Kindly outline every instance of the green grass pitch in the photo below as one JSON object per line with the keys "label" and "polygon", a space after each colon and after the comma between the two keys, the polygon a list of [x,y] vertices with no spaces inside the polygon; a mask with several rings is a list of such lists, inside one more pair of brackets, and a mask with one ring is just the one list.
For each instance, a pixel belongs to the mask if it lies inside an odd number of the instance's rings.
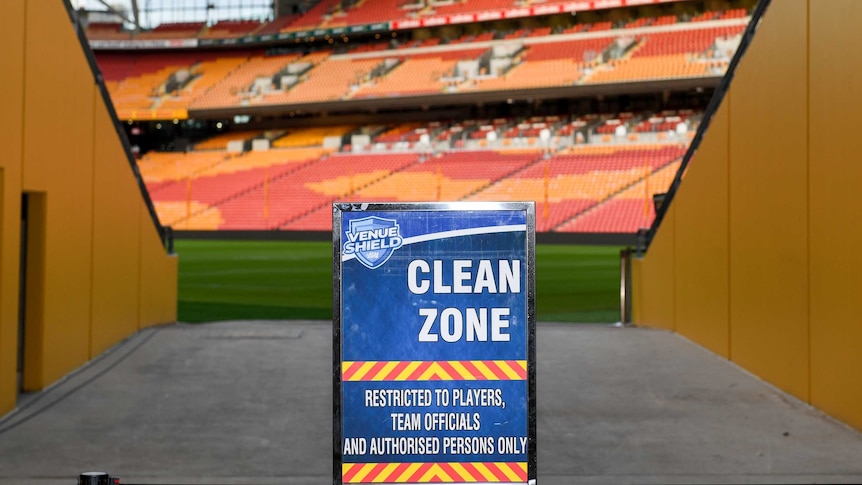
{"label": "green grass pitch", "polygon": [[[175,245],[179,258],[179,296],[178,319],[184,322],[201,322],[225,320],[277,319],[332,319],[332,255],[331,242],[216,241],[178,240]],[[536,251],[537,320],[541,321],[607,323],[619,321],[619,247],[603,247],[538,245]]]}

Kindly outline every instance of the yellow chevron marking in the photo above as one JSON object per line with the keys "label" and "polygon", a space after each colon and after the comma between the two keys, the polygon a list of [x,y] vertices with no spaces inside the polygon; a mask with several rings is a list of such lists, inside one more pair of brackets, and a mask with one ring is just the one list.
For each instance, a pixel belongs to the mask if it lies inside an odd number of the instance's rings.
{"label": "yellow chevron marking", "polygon": [[491,380],[498,380],[497,376],[490,370],[484,362],[480,361],[473,361],[473,363],[477,369],[481,372],[486,379]]}
{"label": "yellow chevron marking", "polygon": [[391,361],[386,363],[382,369],[374,376],[373,375],[372,380],[377,381],[381,381],[397,366],[399,362],[395,361]]}
{"label": "yellow chevron marking", "polygon": [[405,369],[397,376],[395,380],[406,380],[416,369],[416,368],[420,366],[422,362],[414,361],[409,363]]}
{"label": "yellow chevron marking", "polygon": [[394,477],[396,482],[404,482],[410,478],[422,465],[421,463],[411,463],[409,467],[398,477]]}
{"label": "yellow chevron marking", "polygon": [[498,468],[502,470],[509,480],[514,482],[519,479],[518,474],[506,464],[498,464]]}
{"label": "yellow chevron marking", "polygon": [[510,379],[519,379],[519,376],[517,374],[510,366],[506,361],[496,360],[492,362],[494,362]]}
{"label": "yellow chevron marking", "polygon": [[452,380],[452,378],[437,362],[433,362],[419,378],[419,380],[429,380],[431,377],[436,376],[443,380]]}
{"label": "yellow chevron marking", "polygon": [[495,480],[496,478],[493,472],[492,472],[486,467],[484,463],[473,463],[474,467],[479,471],[486,480]]}
{"label": "yellow chevron marking", "polygon": [[450,464],[454,470],[458,473],[459,477],[453,477],[458,478],[463,481],[475,481],[475,477],[474,479],[471,474],[461,463],[455,462]]}
{"label": "yellow chevron marking", "polygon": [[[352,482],[357,483],[365,481],[365,478],[368,474],[374,467],[374,464],[363,464],[360,468],[359,472],[355,474],[351,481]],[[354,465],[357,466],[359,465]]]}
{"label": "yellow chevron marking", "polygon": [[375,477],[373,478],[372,483],[381,483],[385,481],[389,476],[399,465],[399,463],[390,463]]}
{"label": "yellow chevron marking", "polygon": [[350,380],[361,380],[365,375],[377,362],[372,361],[364,362]]}
{"label": "yellow chevron marking", "polygon": [[434,478],[445,480],[449,479],[448,475],[436,464],[433,464],[428,470],[425,474],[421,477],[420,482],[430,482]]}
{"label": "yellow chevron marking", "polygon": [[459,361],[451,361],[450,363],[454,369],[458,372],[462,379],[467,380],[474,380],[476,379],[468,369]]}

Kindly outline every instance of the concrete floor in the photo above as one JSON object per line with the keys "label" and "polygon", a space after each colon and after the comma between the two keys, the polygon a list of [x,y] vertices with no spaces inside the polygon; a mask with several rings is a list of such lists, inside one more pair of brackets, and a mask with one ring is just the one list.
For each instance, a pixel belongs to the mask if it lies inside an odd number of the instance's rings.
{"label": "concrete floor", "polygon": [[[124,484],[331,484],[332,453],[331,328],[330,322],[227,322],[203,325],[174,325],[142,331],[49,389],[23,398],[18,410],[0,420],[0,485],[21,484],[41,485],[72,484],[80,472],[100,469],[121,477]],[[541,485],[587,483],[862,483],[862,435],[764,383],[673,333],[652,330],[588,325],[540,324],[538,328],[538,481]]]}

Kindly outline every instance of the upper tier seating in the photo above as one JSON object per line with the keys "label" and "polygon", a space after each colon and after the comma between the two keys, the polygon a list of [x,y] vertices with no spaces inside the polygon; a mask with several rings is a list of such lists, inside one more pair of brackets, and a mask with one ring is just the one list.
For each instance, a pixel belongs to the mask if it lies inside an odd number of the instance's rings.
{"label": "upper tier seating", "polygon": [[722,73],[726,67],[726,60],[710,60],[714,57],[711,48],[719,37],[728,38],[740,34],[744,29],[743,24],[734,26],[710,28],[648,34],[641,37],[638,44],[628,56],[598,67],[585,79],[584,83],[605,83],[657,79],[697,77]]}
{"label": "upper tier seating", "polygon": [[90,22],[86,31],[86,35],[88,39],[99,40],[127,40],[131,39],[131,32],[121,30],[123,24],[115,23],[108,23]]}
{"label": "upper tier seating", "polygon": [[298,17],[294,20],[283,27],[282,31],[289,31],[308,30],[319,26],[324,20],[324,16],[335,9],[336,6],[340,4],[341,0],[321,0],[306,12]]}
{"label": "upper tier seating", "polygon": [[224,38],[239,37],[255,33],[263,26],[259,21],[249,20],[222,20],[205,29],[203,33],[198,36],[201,38]]}
{"label": "upper tier seating", "polygon": [[168,39],[195,38],[201,33],[205,26],[205,22],[182,22],[180,23],[164,23],[159,25],[152,30],[139,33],[135,38],[144,40],[149,39]]}
{"label": "upper tier seating", "polygon": [[402,10],[403,4],[412,3],[412,0],[364,0],[345,10],[339,10],[321,23],[320,27],[335,27],[370,24],[382,22],[388,22],[392,20],[406,17],[407,12]]}
{"label": "upper tier seating", "polygon": [[[302,53],[267,55],[262,51],[204,51],[139,54],[135,56],[106,53],[97,54],[120,119],[182,119],[191,110],[335,102],[354,99],[549,88],[601,83],[619,83],[643,80],[683,78],[722,75],[728,63],[727,56],[734,46],[733,41],[722,42],[718,48],[715,40],[736,37],[745,27],[737,20],[716,20],[727,25],[691,24],[680,30],[654,32],[653,25],[677,21],[673,15],[633,23],[648,29],[628,37],[633,40],[630,47],[618,41],[625,29],[604,32],[601,23],[579,25],[582,31],[600,30],[600,34],[549,35],[504,41],[522,43],[524,48],[511,53],[511,65],[494,64],[495,72],[487,72],[487,56],[493,52],[486,43],[479,47],[457,43],[441,44],[439,38],[403,43],[398,48],[388,48],[386,41],[377,41],[355,47],[324,48]],[[190,78],[181,88],[168,90],[168,81],[179,74]],[[457,65],[462,60],[480,63],[476,74],[467,74],[471,68]],[[284,76],[289,66],[296,77]],[[363,3],[350,10],[365,8]],[[547,28],[537,30],[547,34]]]}

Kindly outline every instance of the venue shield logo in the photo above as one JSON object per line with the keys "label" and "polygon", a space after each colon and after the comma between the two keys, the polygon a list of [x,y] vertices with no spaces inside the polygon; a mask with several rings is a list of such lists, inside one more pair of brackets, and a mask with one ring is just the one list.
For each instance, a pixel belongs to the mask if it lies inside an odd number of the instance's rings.
{"label": "venue shield logo", "polygon": [[343,246],[343,255],[349,255],[354,254],[361,264],[371,269],[377,269],[387,262],[395,250],[401,247],[403,243],[403,239],[400,234],[400,228],[396,220],[374,216],[349,221],[349,228],[345,235],[347,239]]}

